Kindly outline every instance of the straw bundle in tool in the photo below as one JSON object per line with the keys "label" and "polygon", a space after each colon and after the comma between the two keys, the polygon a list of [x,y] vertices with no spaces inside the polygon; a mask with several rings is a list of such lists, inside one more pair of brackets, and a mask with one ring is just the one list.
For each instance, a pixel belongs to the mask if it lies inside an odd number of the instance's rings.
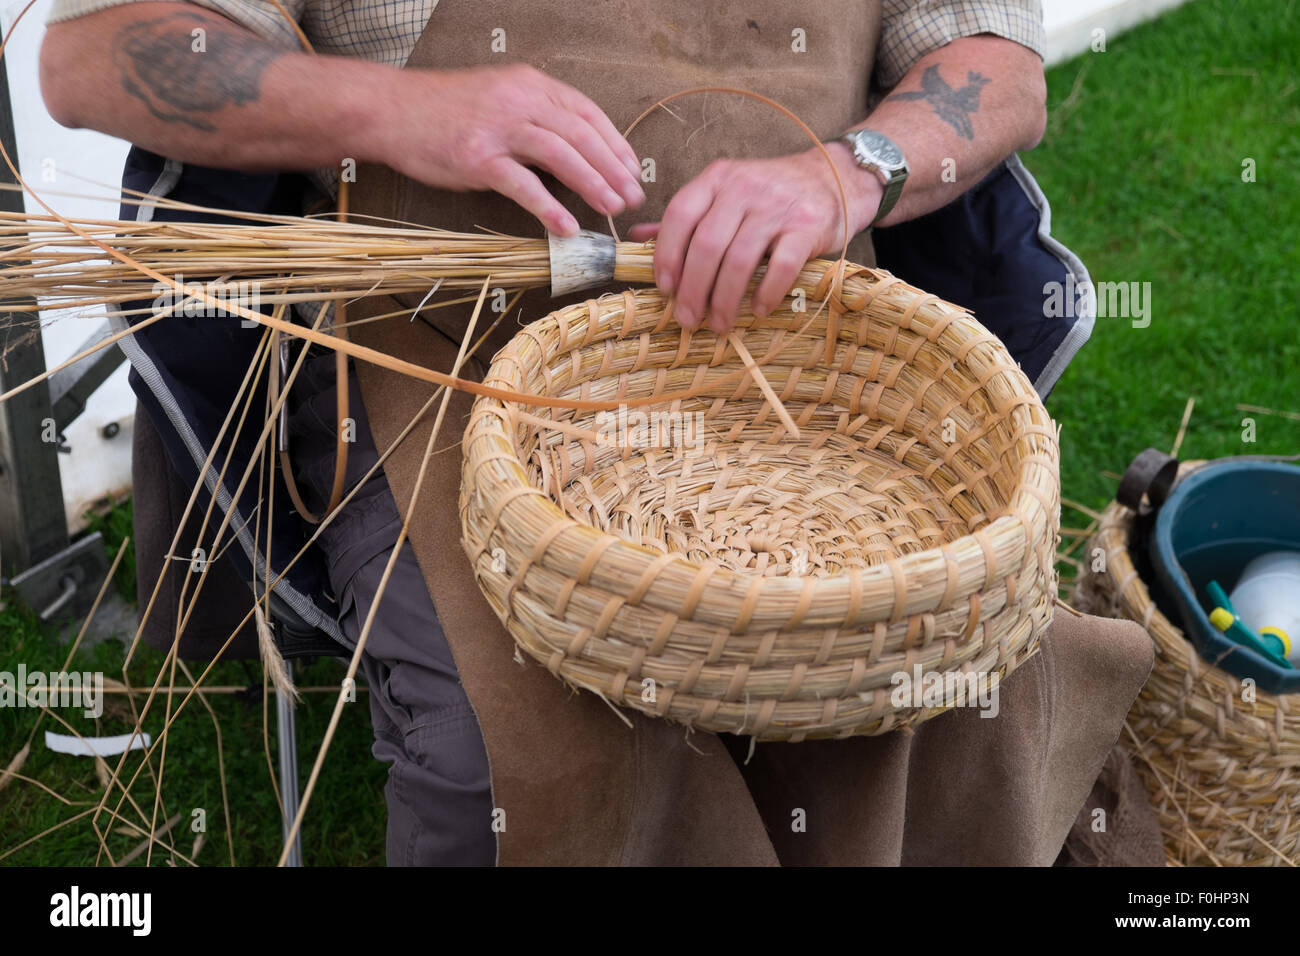
{"label": "straw bundle in tool", "polygon": [[[558,677],[620,705],[706,729],[774,740],[876,734],[928,719],[953,702],[919,707],[899,676],[942,675],[964,703],[962,673],[995,685],[1033,652],[1054,608],[1059,496],[1057,431],[1028,381],[998,340],[965,312],[890,275],[849,265],[825,315],[783,308],[764,318],[741,317],[743,341],[800,429],[796,441],[761,392],[733,341],[680,330],[660,293],[631,291],[562,309],[524,328],[496,357],[485,383],[502,389],[628,404],[626,415],[527,408],[489,396],[478,399],[465,435],[461,509],[464,544],[484,593],[520,646]],[[798,280],[814,309],[838,266],[814,260]]]}
{"label": "straw bundle in tool", "polygon": [[[162,290],[153,277],[134,265],[107,256],[96,242],[122,253],[146,269],[223,299],[257,292],[257,305],[356,299],[371,295],[427,294],[433,289],[478,291],[487,275],[495,287],[511,290],[548,286],[552,278],[548,241],[486,233],[456,233],[437,229],[283,216],[245,216],[246,222],[193,222],[69,219],[19,212],[0,212],[0,309],[26,309],[33,298],[48,308],[90,308],[101,304],[152,303]],[[613,272],[621,282],[651,281],[652,248],[638,243],[619,243]],[[158,200],[160,204],[193,211],[197,218],[222,211]]]}
{"label": "straw bundle in tool", "polygon": [[1254,702],[1243,699],[1243,681],[1202,659],[1190,641],[1156,606],[1128,551],[1134,512],[1114,501],[1103,513],[1089,549],[1100,548],[1105,556],[1104,571],[1084,574],[1076,590],[1073,604],[1092,613],[1135,620],[1146,629],[1156,646],[1153,672],[1131,709],[1123,739],[1142,778],[1161,826],[1168,862],[1179,865],[1294,865],[1300,861],[1300,701],[1254,689]]}

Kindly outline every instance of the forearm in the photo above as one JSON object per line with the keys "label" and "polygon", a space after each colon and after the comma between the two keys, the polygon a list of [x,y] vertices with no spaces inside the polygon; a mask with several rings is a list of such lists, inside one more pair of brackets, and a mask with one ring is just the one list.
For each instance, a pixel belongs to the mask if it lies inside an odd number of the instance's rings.
{"label": "forearm", "polygon": [[637,156],[596,104],[577,90],[521,64],[455,70],[398,69],[355,59],[282,50],[218,15],[181,3],[146,3],[118,7],[50,26],[42,51],[42,89],[50,113],[63,125],[93,127],[180,161],[240,170],[301,170],[336,164],[345,159],[382,163],[427,185],[448,190],[495,190],[533,213],[549,231],[572,236],[578,221],[548,191],[535,170],[548,171],[599,212],[614,215],[643,201]]}
{"label": "forearm", "polygon": [[345,157],[367,161],[378,105],[393,94],[387,86],[400,72],[381,65],[336,57],[320,57],[276,47],[222,16],[183,2],[123,5],[49,26],[41,54],[41,86],[50,113],[64,126],[93,128],[182,161],[249,171],[303,169],[336,164]]}
{"label": "forearm", "polygon": [[[1034,52],[1012,41],[987,34],[955,40],[917,62],[890,95],[885,98],[861,125],[886,134],[901,147],[911,170],[898,204],[878,225],[889,226],[904,222],[946,205],[977,183],[1005,157],[1018,150],[1031,149],[1041,138],[1045,123],[1045,85],[1041,60]],[[867,210],[858,225],[866,226],[874,212]]]}

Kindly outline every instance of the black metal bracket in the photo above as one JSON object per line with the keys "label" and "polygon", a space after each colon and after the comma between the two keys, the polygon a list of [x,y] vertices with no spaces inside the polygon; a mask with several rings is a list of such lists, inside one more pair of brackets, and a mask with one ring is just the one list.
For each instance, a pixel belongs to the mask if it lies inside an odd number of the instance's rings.
{"label": "black metal bracket", "polygon": [[38,613],[43,621],[50,622],[62,617],[80,619],[88,614],[109,569],[106,547],[100,532],[95,532],[81,538],[70,546],[14,577],[11,583],[22,601]]}

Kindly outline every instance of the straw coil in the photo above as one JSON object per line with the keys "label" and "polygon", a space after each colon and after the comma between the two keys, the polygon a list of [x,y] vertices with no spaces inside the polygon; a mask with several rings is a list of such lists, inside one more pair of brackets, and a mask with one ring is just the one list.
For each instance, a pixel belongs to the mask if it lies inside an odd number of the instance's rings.
{"label": "straw coil", "polygon": [[[1052,614],[1056,583],[1053,555],[1060,524],[1057,432],[1031,385],[998,340],[964,311],[879,270],[817,260],[807,264],[796,286],[830,296],[829,309],[793,312],[794,299],[763,319],[743,314],[738,327],[769,385],[800,430],[795,439],[730,340],[682,329],[672,320],[671,301],[651,289],[611,294],[560,310],[524,328],[496,357],[484,383],[499,390],[632,405],[627,413],[544,407],[536,413],[491,395],[478,398],[463,438],[462,541],[487,598],[520,647],[562,680],[623,706],[704,729],[778,740],[877,734],[923,721],[949,708],[893,699],[901,674],[980,675],[993,687],[1032,653]],[[647,406],[638,399],[691,395]]]}

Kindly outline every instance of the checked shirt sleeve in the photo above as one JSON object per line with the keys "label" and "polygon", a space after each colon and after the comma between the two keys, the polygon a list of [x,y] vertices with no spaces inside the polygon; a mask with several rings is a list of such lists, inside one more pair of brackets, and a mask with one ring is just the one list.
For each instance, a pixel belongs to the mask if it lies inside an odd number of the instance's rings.
{"label": "checked shirt sleeve", "polygon": [[1043,57],[1046,43],[1040,0],[883,0],[881,34],[876,56],[875,79],[877,87],[885,92],[892,89],[918,60],[956,39],[983,33],[992,34],[1017,42]]}

